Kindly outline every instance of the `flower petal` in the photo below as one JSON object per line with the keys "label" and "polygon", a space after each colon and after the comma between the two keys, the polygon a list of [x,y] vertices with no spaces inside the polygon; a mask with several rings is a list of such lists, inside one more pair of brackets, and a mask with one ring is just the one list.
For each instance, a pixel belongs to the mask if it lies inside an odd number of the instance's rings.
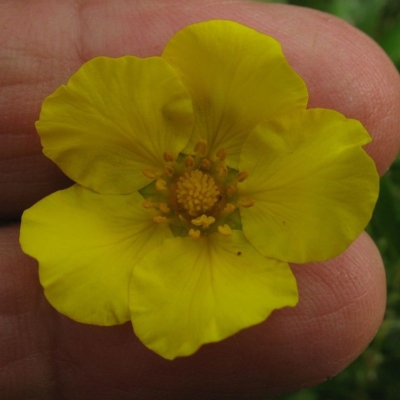
{"label": "flower petal", "polygon": [[249,241],[265,256],[295,263],[327,260],[343,252],[348,246],[363,230],[371,217],[378,193],[379,179],[374,162],[361,147],[370,141],[370,137],[364,127],[357,121],[348,119],[333,110],[311,109],[306,111],[291,114],[258,126],[245,143],[241,156],[240,169],[249,172],[249,178],[239,185],[239,195],[251,198],[255,203],[254,207],[240,209],[244,233]]}
{"label": "flower petal", "polygon": [[113,325],[123,323],[130,319],[128,304],[128,290],[132,270],[140,258],[150,250],[159,245],[164,239],[172,236],[168,227],[164,224],[155,224],[152,220],[152,214],[142,207],[143,198],[137,193],[122,196],[118,195],[101,195],[86,189],[77,184],[68,189],[54,193],[24,212],[22,220],[20,242],[24,251],[39,261],[40,280],[45,290],[45,294],[50,303],[60,312],[79,322],[101,325]]}
{"label": "flower petal", "polygon": [[168,43],[162,55],[176,70],[192,96],[195,114],[195,128],[188,150],[192,151],[192,146],[201,139],[207,140],[212,155],[221,148],[225,148],[228,153],[227,163],[233,168],[237,168],[240,149],[245,137],[257,124],[267,120],[273,116],[293,110],[306,108],[308,93],[304,82],[290,67],[284,57],[280,44],[273,38],[237,23],[229,21],[214,20],[188,26],[176,34]]}
{"label": "flower petal", "polygon": [[161,170],[164,165],[163,152],[168,149],[175,157],[182,150],[190,138],[193,121],[192,105],[188,93],[171,67],[160,56],[142,59],[131,56],[116,58],[101,57],[95,58],[85,64],[72,76],[67,85],[60,87],[44,101],[39,120],[36,124],[44,149],[44,153],[58,165],[70,178],[84,186],[101,193],[128,193],[138,190],[150,182],[142,173],[143,168]]}
{"label": "flower petal", "polygon": [[296,305],[298,298],[296,281],[288,265],[279,261],[266,259],[249,244],[241,231],[233,231],[232,236],[227,237],[216,233],[196,239],[178,237],[164,241],[162,246],[153,251],[143,258],[134,270],[131,282],[130,304],[134,329],[136,334],[145,345],[166,359],[193,354],[202,344],[219,341],[234,334],[242,329],[264,321],[274,309]]}

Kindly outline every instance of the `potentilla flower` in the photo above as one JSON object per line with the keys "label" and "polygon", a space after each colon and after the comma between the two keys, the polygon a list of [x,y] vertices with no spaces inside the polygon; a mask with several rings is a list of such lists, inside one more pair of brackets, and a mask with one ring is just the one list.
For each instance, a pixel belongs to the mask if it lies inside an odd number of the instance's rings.
{"label": "potentilla flower", "polygon": [[97,57],[84,64],[65,85],[60,87],[44,101],[37,127],[45,155],[54,161],[76,184],[45,198],[23,213],[20,242],[24,251],[38,260],[40,280],[48,300],[58,311],[79,322],[101,325],[114,325],[131,321],[136,335],[149,348],[167,359],[193,354],[203,344],[222,340],[245,328],[262,322],[276,309],[295,306],[298,301],[297,284],[288,264],[327,260],[343,252],[362,231],[370,219],[378,190],[378,178],[374,163],[362,148],[371,138],[361,124],[332,110],[306,109],[308,97],[305,83],[287,64],[279,44],[275,39],[234,22],[215,20],[188,26],[170,40],[161,56],[142,59],[132,56],[117,58]]}

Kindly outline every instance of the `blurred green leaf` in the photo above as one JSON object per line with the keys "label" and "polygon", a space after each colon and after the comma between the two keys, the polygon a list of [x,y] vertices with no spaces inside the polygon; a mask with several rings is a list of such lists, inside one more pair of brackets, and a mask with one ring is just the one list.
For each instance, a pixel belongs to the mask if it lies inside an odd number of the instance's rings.
{"label": "blurred green leaf", "polygon": [[378,375],[378,379],[381,383],[381,387],[382,389],[379,394],[383,397],[374,397],[378,399],[391,400],[399,400],[400,386],[399,372],[400,370],[400,359],[397,360],[393,360],[389,362],[384,363],[381,368]]}
{"label": "blurred green leaf", "polygon": [[400,19],[394,22],[394,25],[389,28],[379,39],[379,43],[396,65],[399,69],[400,65]]}
{"label": "blurred green leaf", "polygon": [[399,202],[397,203],[394,188],[389,175],[386,175],[381,178],[380,187],[380,193],[378,201],[376,205],[371,223],[377,235],[385,237],[389,247],[393,253],[393,257],[397,257],[400,256],[400,224],[398,216],[400,215]]}
{"label": "blurred green leaf", "polygon": [[400,361],[400,322],[396,320],[392,320],[392,325],[389,331],[386,335],[385,340],[382,346],[382,352],[392,357],[398,358]]}

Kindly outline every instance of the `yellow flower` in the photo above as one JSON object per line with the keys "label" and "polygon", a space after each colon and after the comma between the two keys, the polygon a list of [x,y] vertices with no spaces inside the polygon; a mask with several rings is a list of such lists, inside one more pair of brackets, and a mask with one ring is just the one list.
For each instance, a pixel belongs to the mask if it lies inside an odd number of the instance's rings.
{"label": "yellow flower", "polygon": [[325,260],[341,253],[360,233],[370,218],[377,195],[378,181],[375,165],[362,148],[371,139],[360,123],[331,110],[306,108],[308,98],[305,82],[288,66],[277,40],[236,23],[227,21],[210,21],[190,26],[177,33],[168,43],[161,57],[139,58],[128,56],[116,59],[99,57],[87,62],[71,78],[44,101],[37,127],[45,152],[76,184],[68,189],[50,195],[23,213],[21,243],[24,251],[38,260],[40,277],[47,299],[60,312],[79,322],[102,325],[121,324],[131,320],[136,334],[146,346],[168,359],[192,354],[203,344],[222,340],[244,328],[264,321],[274,309],[296,305],[298,298],[296,282],[288,264]]}

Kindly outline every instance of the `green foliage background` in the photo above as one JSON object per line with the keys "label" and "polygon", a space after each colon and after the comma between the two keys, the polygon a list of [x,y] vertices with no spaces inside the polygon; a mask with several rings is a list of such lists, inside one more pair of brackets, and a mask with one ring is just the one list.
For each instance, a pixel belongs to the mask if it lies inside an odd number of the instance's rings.
{"label": "green foliage background", "polygon": [[[375,339],[359,358],[337,376],[314,388],[304,390],[298,393],[277,398],[281,400],[400,400],[400,394],[400,155],[391,168],[381,180],[381,187],[379,199],[371,222],[367,229],[380,249],[385,264],[387,275],[388,299],[385,319]],[[269,2],[290,4],[310,7],[333,14],[351,23],[366,33],[379,43],[400,70],[400,0],[289,0],[273,1],[263,0]]]}

